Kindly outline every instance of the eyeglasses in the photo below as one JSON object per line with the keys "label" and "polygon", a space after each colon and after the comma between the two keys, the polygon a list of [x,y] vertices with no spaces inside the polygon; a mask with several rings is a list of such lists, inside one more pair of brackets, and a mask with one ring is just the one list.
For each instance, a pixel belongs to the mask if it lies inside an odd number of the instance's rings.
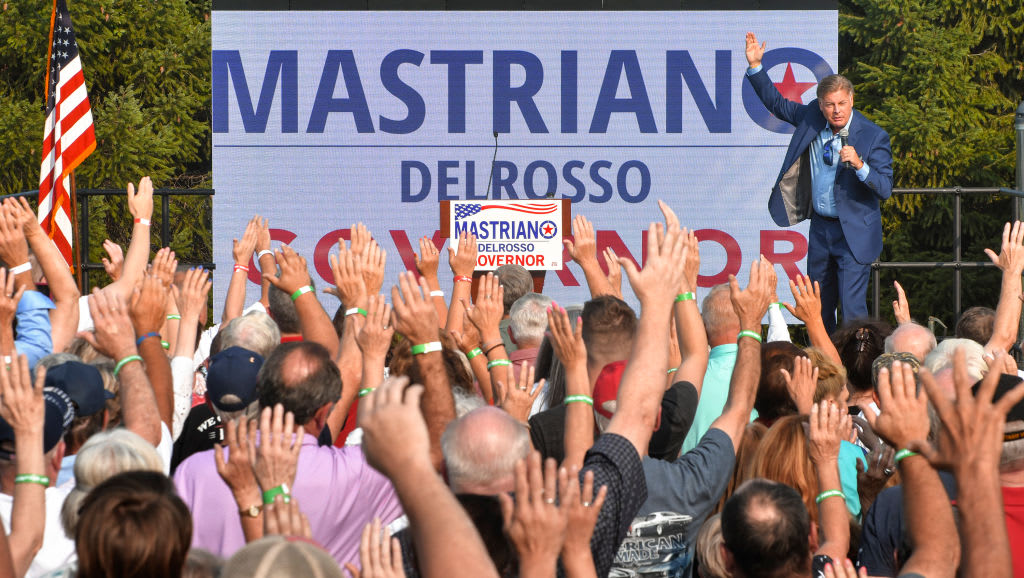
{"label": "eyeglasses", "polygon": [[832,143],[838,137],[834,136],[824,143],[822,155],[823,160],[827,166],[833,166],[835,159],[835,154],[832,147]]}

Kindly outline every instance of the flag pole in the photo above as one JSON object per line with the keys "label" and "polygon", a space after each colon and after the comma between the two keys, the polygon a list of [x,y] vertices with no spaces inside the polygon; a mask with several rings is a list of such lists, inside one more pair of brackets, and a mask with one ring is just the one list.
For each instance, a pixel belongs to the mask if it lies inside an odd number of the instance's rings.
{"label": "flag pole", "polygon": [[76,276],[80,291],[83,289],[82,280],[82,257],[79,244],[79,234],[77,210],[76,179],[74,170],[69,174],[70,180],[70,188],[69,195],[72,237],[72,257],[71,272],[72,276]]}

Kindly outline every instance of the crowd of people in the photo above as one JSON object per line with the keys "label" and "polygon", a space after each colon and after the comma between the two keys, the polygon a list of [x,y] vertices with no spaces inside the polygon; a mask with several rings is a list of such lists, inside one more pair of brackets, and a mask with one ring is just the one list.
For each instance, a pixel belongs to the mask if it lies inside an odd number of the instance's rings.
{"label": "crowd of people", "polygon": [[[450,296],[440,288],[441,253],[429,238],[420,240],[416,269],[385,280],[385,252],[363,225],[354,225],[330,258],[336,312],[324,310],[304,258],[288,246],[272,247],[267,220],[255,216],[235,242],[225,304],[216,325],[207,321],[211,271],[179,265],[171,249],[151,250],[152,184],[146,177],[127,194],[134,225],[128,251],[106,242],[109,284],[84,297],[24,200],[4,199],[0,210],[0,325],[0,520],[0,576],[106,577],[421,576],[676,576],[685,577],[1024,576],[1024,386],[1010,352],[1021,316],[1024,226],[1007,224],[999,253],[988,252],[1003,274],[998,306],[965,311],[955,337],[941,341],[912,319],[907,298],[899,286],[895,327],[881,320],[851,319],[831,333],[823,322],[820,289],[804,276],[788,281],[795,302],[779,304],[775,267],[762,258],[751,264],[745,288],[733,277],[698,301],[699,242],[667,205],[646,233],[647,258],[641,267],[598,248],[592,223],[577,214],[567,250],[586,277],[590,299],[569,309],[534,291],[530,273],[515,265],[476,274],[476,240],[464,233],[447,259],[454,281]],[[808,347],[792,344],[783,309],[805,325]],[[246,286],[257,267],[262,284],[259,301],[246,305]],[[637,312],[623,299],[623,277],[640,305]]]}

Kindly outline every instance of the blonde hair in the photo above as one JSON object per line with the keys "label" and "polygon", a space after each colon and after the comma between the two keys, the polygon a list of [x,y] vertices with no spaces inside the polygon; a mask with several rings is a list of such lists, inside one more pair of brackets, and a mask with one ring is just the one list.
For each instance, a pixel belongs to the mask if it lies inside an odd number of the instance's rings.
{"label": "blonde hair", "polygon": [[64,501],[61,513],[61,523],[68,537],[74,539],[81,503],[92,489],[117,474],[129,471],[150,471],[164,473],[163,460],[152,445],[140,436],[126,429],[119,428],[98,433],[90,437],[78,451],[74,466],[75,486]]}
{"label": "blonde hair", "polygon": [[695,550],[699,578],[731,578],[731,574],[726,570],[720,547],[723,543],[720,514],[715,514],[706,520],[699,530],[696,541]]}
{"label": "blonde hair", "polygon": [[826,398],[837,399],[846,385],[847,378],[845,368],[833,361],[819,349],[815,347],[808,347],[804,349],[814,366],[819,369],[818,379],[813,398],[815,404]]}
{"label": "blonde hair", "polygon": [[808,416],[793,415],[780,418],[765,434],[758,448],[752,468],[752,476],[756,478],[764,478],[785,484],[795,489],[801,496],[813,522],[817,523],[818,519],[817,507],[814,500],[817,493],[818,478],[808,453],[808,436],[804,428]]}

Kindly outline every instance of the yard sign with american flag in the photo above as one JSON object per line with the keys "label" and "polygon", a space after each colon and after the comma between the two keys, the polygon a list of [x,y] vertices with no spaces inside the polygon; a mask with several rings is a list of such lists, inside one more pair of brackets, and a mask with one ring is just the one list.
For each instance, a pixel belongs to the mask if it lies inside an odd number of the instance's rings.
{"label": "yard sign with american flag", "polygon": [[73,233],[71,172],[95,149],[96,143],[91,112],[77,43],[66,0],[55,0],[53,5],[46,80],[47,101],[40,174],[38,220],[71,268],[72,262]]}
{"label": "yard sign with american flag", "polygon": [[[530,270],[561,270],[562,242],[562,201],[545,200],[505,201],[487,200],[483,201],[452,201],[451,206],[451,221],[449,229],[456,239],[462,231],[476,235],[478,254],[476,271],[493,270],[502,265],[511,264],[520,265]],[[457,250],[458,242],[454,241],[449,246]]]}

